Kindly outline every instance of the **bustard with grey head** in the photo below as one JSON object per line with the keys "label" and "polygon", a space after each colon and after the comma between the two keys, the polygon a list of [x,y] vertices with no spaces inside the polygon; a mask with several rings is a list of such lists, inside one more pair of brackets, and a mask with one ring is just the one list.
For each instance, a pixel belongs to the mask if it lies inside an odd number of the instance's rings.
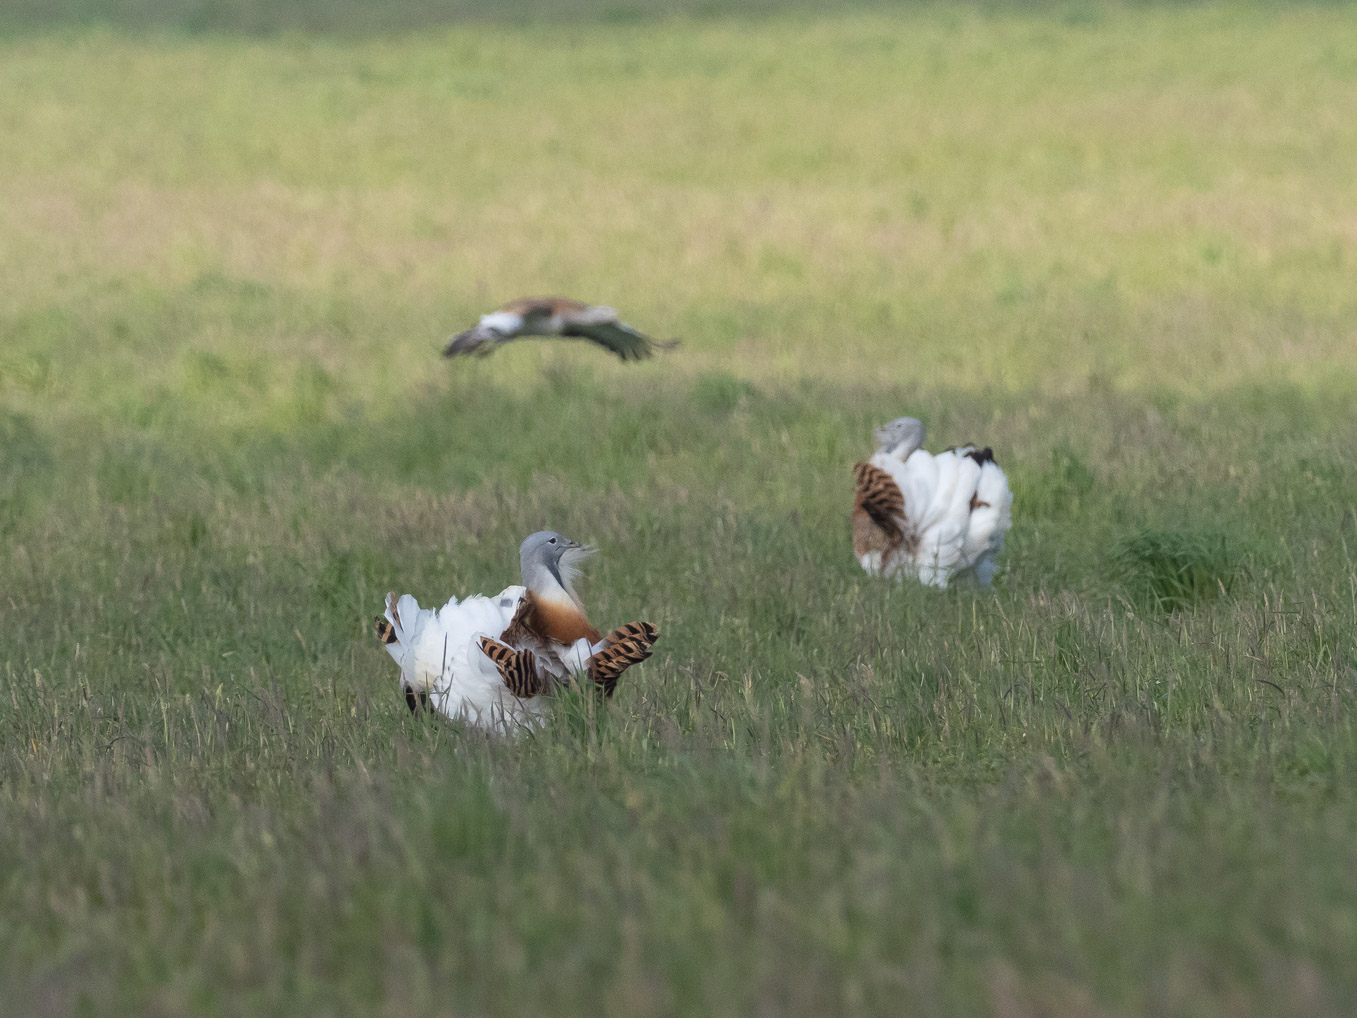
{"label": "bustard with grey head", "polygon": [[574,585],[581,564],[593,551],[555,532],[545,531],[530,535],[519,548],[522,584],[509,587],[494,597],[451,598],[441,609],[422,609],[413,596],[388,594],[385,613],[376,619],[376,633],[400,668],[401,688],[412,711],[432,707],[447,716],[504,733],[543,723],[554,692],[581,683],[610,699],[624,670],[650,656],[659,632],[648,622],[632,622],[602,636],[589,622]]}
{"label": "bustard with grey head", "polygon": [[873,430],[877,448],[871,459],[854,465],[856,482],[852,519],[853,552],[865,571],[887,577],[911,577],[930,586],[945,587],[955,579],[970,577],[987,586],[998,568],[998,558],[1011,523],[1012,494],[1005,474],[995,461],[991,449],[967,445],[932,455],[922,448],[926,433],[921,420],[903,416]]}

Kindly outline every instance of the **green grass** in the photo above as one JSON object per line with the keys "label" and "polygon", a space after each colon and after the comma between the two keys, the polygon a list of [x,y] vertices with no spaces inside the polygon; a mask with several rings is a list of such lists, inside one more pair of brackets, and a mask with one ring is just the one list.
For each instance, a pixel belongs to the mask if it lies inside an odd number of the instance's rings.
{"label": "green grass", "polygon": [[[1347,1015],[1357,1008],[1357,466],[1357,219],[1357,24],[1345,7],[921,8],[637,22],[598,6],[586,23],[458,24],[420,34],[223,36],[156,6],[68,4],[0,40],[0,964],[6,1014],[514,1014]],[[663,640],[601,715],[569,702],[542,735],[509,744],[408,715],[368,623],[391,587],[431,600],[509,583],[522,536],[546,525],[601,547],[584,589],[595,622],[653,619]],[[905,412],[924,418],[935,446],[976,439],[994,447],[1015,488],[1014,527],[994,591],[900,589],[863,576],[848,551],[851,464],[867,450],[871,425]],[[607,302],[682,348],[637,367],[568,345],[526,344],[479,363],[442,363],[438,340],[502,298],[545,290]],[[157,24],[158,35],[72,27],[68,23]]]}

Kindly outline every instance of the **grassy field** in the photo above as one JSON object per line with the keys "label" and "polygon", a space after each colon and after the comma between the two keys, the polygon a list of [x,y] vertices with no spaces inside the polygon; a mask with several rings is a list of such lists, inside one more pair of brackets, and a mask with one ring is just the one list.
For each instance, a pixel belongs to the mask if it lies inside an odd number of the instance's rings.
{"label": "grassy field", "polygon": [[[1357,288],[1357,21],[1344,6],[872,10],[654,21],[599,6],[588,21],[447,24],[412,33],[191,34],[186,28],[252,28],[245,15],[172,22],[155,2],[101,7],[70,0],[54,24],[21,4],[0,43],[0,985],[6,1014],[769,1015],[1350,1015],[1357,1007]],[[600,546],[583,593],[596,623],[651,618],[663,640],[603,715],[569,702],[542,735],[508,744],[408,714],[369,621],[391,587],[429,601],[514,580],[520,538],[544,526]],[[1017,494],[1004,570],[993,591],[899,589],[863,576],[847,547],[852,463],[869,450],[871,425],[907,411],[926,420],[934,446],[976,438],[994,446]],[[439,340],[506,297],[559,291],[610,304],[682,348],[635,368],[568,344],[525,344],[472,364],[440,361]],[[243,0],[193,10],[265,11]]]}

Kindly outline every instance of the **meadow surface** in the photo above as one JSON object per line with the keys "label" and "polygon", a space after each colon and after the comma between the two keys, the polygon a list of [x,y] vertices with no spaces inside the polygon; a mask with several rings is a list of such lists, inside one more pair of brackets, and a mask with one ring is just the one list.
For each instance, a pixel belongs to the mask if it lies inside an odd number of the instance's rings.
{"label": "meadow surface", "polygon": [[[771,1015],[1347,1015],[1357,1009],[1357,287],[1357,20],[1345,6],[994,9],[942,6],[661,19],[561,3],[552,22],[470,20],[407,31],[308,31],[306,17],[254,27],[245,0],[176,24],[154,0],[110,6],[70,0],[49,23],[27,2],[0,25],[0,316],[0,990],[6,1014]],[[513,581],[521,537],[546,526],[599,546],[583,594],[596,623],[651,618],[664,636],[605,712],[567,700],[547,732],[508,744],[407,712],[369,622],[389,588],[432,601]],[[907,411],[927,421],[932,444],[991,443],[1017,494],[1005,568],[993,590],[897,588],[862,575],[848,550],[851,471],[876,423]],[[571,344],[525,343],[478,362],[442,362],[439,341],[503,298],[558,291],[620,306],[634,324],[684,345],[638,367]]]}

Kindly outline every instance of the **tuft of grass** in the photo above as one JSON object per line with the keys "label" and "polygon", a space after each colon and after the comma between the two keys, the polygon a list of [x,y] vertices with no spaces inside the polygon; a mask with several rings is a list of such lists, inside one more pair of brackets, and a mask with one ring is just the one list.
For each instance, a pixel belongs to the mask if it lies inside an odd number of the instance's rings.
{"label": "tuft of grass", "polygon": [[1238,545],[1225,532],[1201,530],[1145,529],[1132,536],[1118,540],[1110,550],[1109,557],[1116,575],[1137,598],[1147,598],[1164,610],[1174,610],[1200,604],[1218,596],[1228,595],[1234,588],[1242,570]]}
{"label": "tuft of grass", "polygon": [[18,527],[21,520],[31,507],[41,507],[45,479],[49,476],[52,464],[48,446],[27,415],[20,413],[8,412],[0,408],[0,533]]}

